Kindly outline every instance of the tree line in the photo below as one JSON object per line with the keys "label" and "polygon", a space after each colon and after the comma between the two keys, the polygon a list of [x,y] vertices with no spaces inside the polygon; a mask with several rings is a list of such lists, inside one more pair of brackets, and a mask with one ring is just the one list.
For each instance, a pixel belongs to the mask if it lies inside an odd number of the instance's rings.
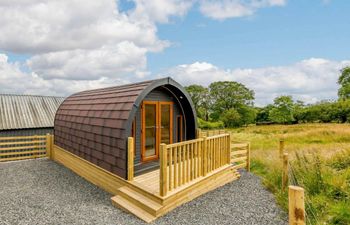
{"label": "tree line", "polygon": [[350,122],[350,67],[346,67],[340,71],[340,75],[338,81],[339,86],[338,93],[338,100],[332,101],[324,100],[314,104],[306,104],[299,100],[294,100],[292,96],[284,95],[276,97],[272,103],[264,107],[254,107],[255,93],[244,85],[234,81],[220,81],[211,83],[208,87],[197,85],[192,85],[185,87],[191,97],[196,110],[199,124],[200,127],[210,129],[228,127],[236,127],[245,126],[251,124],[288,124],[318,122],[334,122],[341,123]]}

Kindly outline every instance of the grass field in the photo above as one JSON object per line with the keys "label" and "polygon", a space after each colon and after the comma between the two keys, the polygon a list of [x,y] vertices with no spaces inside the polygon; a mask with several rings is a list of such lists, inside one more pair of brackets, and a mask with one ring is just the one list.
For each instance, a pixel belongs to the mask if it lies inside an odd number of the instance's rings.
{"label": "grass field", "polygon": [[278,144],[280,139],[285,139],[285,149],[289,154],[291,167],[290,171],[291,183],[296,183],[304,188],[306,192],[306,207],[308,224],[331,224],[350,225],[350,124],[303,124],[299,125],[282,125],[254,126],[232,130],[233,140],[240,141],[251,141],[252,172],[257,174],[263,178],[264,185],[275,194],[277,202],[287,211],[287,192],[281,190],[282,163],[278,151]]}

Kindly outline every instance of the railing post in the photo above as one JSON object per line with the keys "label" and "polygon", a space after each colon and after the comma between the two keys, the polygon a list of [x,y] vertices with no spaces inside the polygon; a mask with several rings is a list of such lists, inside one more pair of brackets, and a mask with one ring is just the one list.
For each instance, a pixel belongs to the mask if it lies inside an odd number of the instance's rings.
{"label": "railing post", "polygon": [[288,195],[289,199],[289,225],[305,225],[305,212],[304,193],[304,189],[300,187],[296,186],[289,186],[289,191]]}
{"label": "railing post", "polygon": [[128,137],[128,181],[133,181],[134,175],[134,138],[132,137]]}
{"label": "railing post", "polygon": [[51,143],[51,136],[48,132],[46,135],[46,156],[50,159],[52,159],[51,148],[52,148]]}
{"label": "railing post", "polygon": [[202,132],[200,128],[197,128],[196,133],[196,138],[198,138],[196,139],[201,138],[202,134]]}
{"label": "railing post", "polygon": [[162,196],[162,197],[167,195],[167,151],[166,144],[162,144],[164,143],[160,144],[160,177],[159,181],[160,186],[159,188],[160,192],[160,196]]}
{"label": "railing post", "polygon": [[231,164],[231,133],[228,133],[227,142],[227,164]]}
{"label": "railing post", "polygon": [[250,167],[251,153],[251,145],[249,142],[247,145],[247,158],[246,169],[249,173],[250,171],[250,169],[251,165]]}
{"label": "railing post", "polygon": [[288,185],[288,153],[284,153],[283,156],[283,163],[282,180],[282,190],[284,191]]}
{"label": "railing post", "polygon": [[279,156],[282,160],[283,157],[284,149],[284,141],[285,140],[281,139],[279,141]]}
{"label": "railing post", "polygon": [[207,137],[205,136],[203,136],[203,157],[202,155],[203,160],[203,164],[202,168],[203,172],[203,176],[206,176],[207,172],[208,164],[208,157],[207,159],[208,155],[207,142]]}

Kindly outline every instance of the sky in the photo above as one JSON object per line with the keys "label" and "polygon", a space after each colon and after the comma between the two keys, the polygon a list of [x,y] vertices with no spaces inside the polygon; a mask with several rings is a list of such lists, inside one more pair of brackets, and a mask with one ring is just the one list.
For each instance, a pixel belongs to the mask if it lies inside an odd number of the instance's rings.
{"label": "sky", "polygon": [[301,100],[307,103],[313,103],[323,100],[333,100],[337,98],[337,79],[343,67],[350,65],[349,48],[350,26],[350,2],[338,0],[173,0],[84,0],[0,0],[0,93],[66,96],[83,90],[117,85],[169,76],[183,85],[200,84],[207,87],[211,82],[227,80],[239,82],[255,91],[256,105],[261,106],[272,103],[274,98],[281,95],[292,95],[295,100]]}

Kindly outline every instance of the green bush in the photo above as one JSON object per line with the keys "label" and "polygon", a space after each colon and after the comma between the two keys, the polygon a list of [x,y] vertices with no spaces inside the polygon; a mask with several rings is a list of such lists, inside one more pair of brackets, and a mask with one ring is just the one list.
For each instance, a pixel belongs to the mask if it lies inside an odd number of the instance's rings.
{"label": "green bush", "polygon": [[199,128],[204,129],[220,129],[224,128],[224,123],[222,121],[212,122],[208,121],[204,121],[204,120],[200,118],[196,118],[198,119],[198,124]]}
{"label": "green bush", "polygon": [[339,225],[349,225],[350,223],[350,205],[348,202],[344,201],[343,201],[341,202],[340,202],[331,207],[331,216],[330,221],[329,219],[330,224]]}
{"label": "green bush", "polygon": [[230,128],[234,127],[238,127],[242,125],[241,123],[242,123],[241,115],[236,110],[232,108],[232,109],[225,111],[222,116],[222,119],[226,127],[230,127]]}

